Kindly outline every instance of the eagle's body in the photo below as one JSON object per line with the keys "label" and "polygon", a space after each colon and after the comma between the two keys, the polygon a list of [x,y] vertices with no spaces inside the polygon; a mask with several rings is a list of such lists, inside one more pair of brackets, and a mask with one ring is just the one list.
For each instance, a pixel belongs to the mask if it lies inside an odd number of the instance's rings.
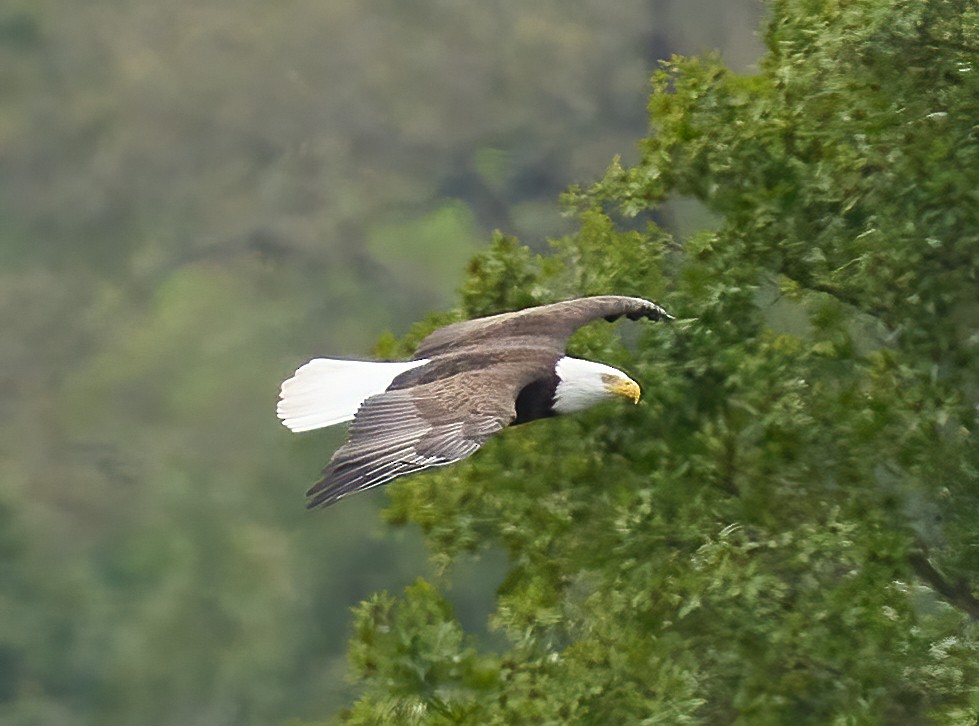
{"label": "eagle's body", "polygon": [[434,466],[449,464],[471,455],[493,434],[508,426],[579,410],[616,395],[639,401],[639,386],[620,371],[602,364],[568,357],[563,351],[567,339],[577,328],[597,318],[669,319],[670,315],[654,303],[639,298],[604,296],[578,299],[452,324],[434,331],[419,344],[413,360],[402,362],[370,362],[315,359],[300,368],[281,388],[278,415],[292,431],[306,431],[353,419],[348,438],[324,470],[322,479],[309,490],[309,506],[328,505],[346,495],[386,483],[396,477]]}

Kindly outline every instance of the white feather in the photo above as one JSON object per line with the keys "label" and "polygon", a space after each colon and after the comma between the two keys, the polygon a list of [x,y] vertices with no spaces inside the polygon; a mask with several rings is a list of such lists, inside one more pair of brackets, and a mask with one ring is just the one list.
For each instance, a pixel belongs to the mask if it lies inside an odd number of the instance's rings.
{"label": "white feather", "polygon": [[319,358],[310,361],[298,369],[294,376],[282,383],[277,413],[283,424],[294,432],[308,431],[351,420],[365,399],[385,391],[395,378],[402,373],[425,364],[427,360],[400,362],[372,362],[339,360]]}

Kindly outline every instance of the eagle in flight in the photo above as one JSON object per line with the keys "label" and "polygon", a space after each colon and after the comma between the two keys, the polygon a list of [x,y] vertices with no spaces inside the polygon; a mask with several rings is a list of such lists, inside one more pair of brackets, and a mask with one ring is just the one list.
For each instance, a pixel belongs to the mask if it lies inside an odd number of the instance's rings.
{"label": "eagle in flight", "polygon": [[336,451],[319,481],[308,490],[308,507],[327,506],[345,496],[384,484],[398,477],[431,467],[451,464],[472,455],[490,436],[508,426],[584,409],[617,395],[639,403],[639,385],[614,367],[565,355],[565,342],[580,326],[595,320],[638,319],[669,320],[673,317],[655,303],[640,298],[595,295],[452,324],[436,330],[421,341],[412,360],[401,362],[371,362],[314,358],[282,384],[276,414],[292,432],[309,431],[353,419],[347,442]]}

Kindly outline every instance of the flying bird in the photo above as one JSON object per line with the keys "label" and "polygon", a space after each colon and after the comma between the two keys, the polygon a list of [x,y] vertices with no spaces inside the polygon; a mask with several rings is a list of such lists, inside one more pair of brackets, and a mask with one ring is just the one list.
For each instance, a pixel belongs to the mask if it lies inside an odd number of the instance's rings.
{"label": "flying bird", "polygon": [[293,433],[317,429],[353,419],[347,442],[336,451],[319,481],[308,490],[308,507],[327,506],[345,496],[390,482],[394,478],[436,466],[451,464],[472,455],[492,435],[506,427],[584,409],[609,398],[624,397],[638,404],[641,390],[636,382],[614,367],[565,355],[566,340],[581,326],[595,320],[637,319],[668,320],[673,317],[657,304],[640,298],[620,296],[597,296],[570,300],[456,323],[437,329],[421,341],[412,360],[400,362],[355,361],[313,358],[282,384],[276,414]]}

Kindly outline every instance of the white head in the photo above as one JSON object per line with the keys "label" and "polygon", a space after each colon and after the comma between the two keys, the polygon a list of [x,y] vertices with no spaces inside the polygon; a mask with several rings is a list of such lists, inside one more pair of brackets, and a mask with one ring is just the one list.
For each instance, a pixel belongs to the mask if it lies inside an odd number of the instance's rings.
{"label": "white head", "polygon": [[615,368],[599,363],[565,356],[558,361],[555,369],[558,379],[553,408],[556,413],[563,414],[585,409],[603,401],[619,396],[630,399],[634,403],[638,403],[640,396],[640,389],[637,383]]}

